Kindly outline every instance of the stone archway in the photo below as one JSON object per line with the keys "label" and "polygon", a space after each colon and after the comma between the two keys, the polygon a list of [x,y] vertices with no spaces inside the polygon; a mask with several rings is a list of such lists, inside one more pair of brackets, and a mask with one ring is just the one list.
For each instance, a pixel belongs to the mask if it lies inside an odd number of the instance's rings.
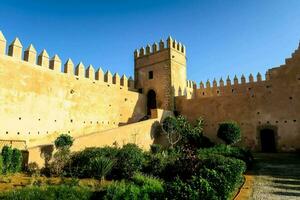
{"label": "stone archway", "polygon": [[156,98],[156,94],[154,90],[149,90],[147,94],[147,115],[151,115],[151,109],[153,109],[157,108]]}

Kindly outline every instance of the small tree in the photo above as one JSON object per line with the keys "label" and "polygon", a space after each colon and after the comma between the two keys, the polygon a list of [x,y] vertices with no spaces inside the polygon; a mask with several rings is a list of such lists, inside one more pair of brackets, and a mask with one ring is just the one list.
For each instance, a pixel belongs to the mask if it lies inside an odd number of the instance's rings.
{"label": "small tree", "polygon": [[56,176],[64,176],[64,169],[67,164],[70,164],[70,156],[71,158],[70,151],[70,147],[72,146],[74,139],[70,135],[66,134],[61,134],[55,141],[55,146],[58,151],[54,154],[53,159],[53,160],[50,165],[50,173]]}
{"label": "small tree", "polygon": [[239,125],[235,122],[232,121],[228,122],[223,122],[219,124],[219,126],[217,136],[225,142],[226,144],[231,145],[236,143],[240,141],[241,139],[241,131]]}
{"label": "small tree", "polygon": [[175,144],[179,142],[182,138],[182,136],[179,130],[178,129],[179,126],[178,125],[177,119],[174,117],[173,117],[170,116],[165,118],[162,124],[162,128],[164,133],[167,137],[168,141],[170,144],[171,148],[173,148]]}
{"label": "small tree", "polygon": [[15,148],[12,151],[11,167],[11,171],[15,173],[15,172],[19,172],[21,170],[22,164],[22,154],[20,150]]}
{"label": "small tree", "polygon": [[92,159],[90,164],[91,170],[93,173],[93,175],[92,176],[100,180],[100,182],[101,184],[107,174],[110,172],[114,164],[112,160],[106,157],[102,156],[100,156]]}
{"label": "small tree", "polygon": [[55,146],[57,149],[61,149],[65,148],[69,149],[73,144],[74,140],[73,137],[67,134],[62,134],[55,140],[54,144],[55,142]]}
{"label": "small tree", "polygon": [[11,166],[12,156],[13,152],[11,147],[7,146],[5,146],[2,148],[2,152],[1,152],[3,159],[3,172],[6,173],[10,172],[11,170]]}

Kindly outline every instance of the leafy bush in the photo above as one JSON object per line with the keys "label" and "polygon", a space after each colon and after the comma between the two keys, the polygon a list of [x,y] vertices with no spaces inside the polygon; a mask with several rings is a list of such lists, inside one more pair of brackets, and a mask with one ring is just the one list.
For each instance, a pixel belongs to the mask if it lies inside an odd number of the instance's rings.
{"label": "leafy bush", "polygon": [[198,157],[193,150],[186,148],[182,150],[181,154],[177,154],[175,158],[171,159],[170,159],[162,173],[162,177],[166,180],[172,180],[174,176],[175,177],[177,176],[183,180],[189,179],[198,172],[201,167],[201,161]]}
{"label": "leafy bush", "polygon": [[70,148],[73,144],[74,140],[73,137],[67,134],[62,134],[58,137],[57,138],[54,143],[55,143],[55,147],[58,149],[66,148]]}
{"label": "leafy bush", "polygon": [[54,154],[52,162],[50,163],[50,167],[49,167],[51,175],[57,176],[61,176],[66,175],[65,168],[70,162],[70,150],[67,148],[61,148]]}
{"label": "leafy bush", "polygon": [[15,148],[12,151],[11,167],[11,172],[13,172],[13,173],[21,171],[22,163],[22,155],[21,151]]}
{"label": "leafy bush", "polygon": [[35,162],[30,162],[27,167],[27,173],[31,176],[35,175],[39,175],[40,171],[38,164]]}
{"label": "leafy bush", "polygon": [[235,122],[231,121],[233,122],[223,122],[219,124],[218,133],[217,131],[217,136],[221,139],[227,144],[234,144],[240,141],[241,139],[241,131],[239,125]]}
{"label": "leafy bush", "polygon": [[151,153],[156,154],[162,152],[162,146],[159,144],[152,144],[150,147]]}
{"label": "leafy bush", "polygon": [[179,177],[176,177],[174,181],[167,184],[166,195],[168,199],[172,199],[179,200],[184,199],[188,200],[192,199],[197,200],[195,199],[212,200],[217,200],[218,198],[216,191],[211,187],[209,182],[205,179],[201,177],[199,177],[193,176],[190,180],[186,181],[182,181]]}
{"label": "leafy bush", "polygon": [[225,156],[226,157],[231,157],[239,159],[244,161],[247,165],[247,167],[251,167],[251,166],[253,162],[253,156],[250,150],[245,149],[243,148],[230,146],[222,144],[209,148],[199,149],[198,154],[201,158],[202,156],[207,157],[212,154],[216,154]]}
{"label": "leafy bush", "polygon": [[134,173],[137,172],[141,171],[143,164],[145,157],[144,159],[144,154],[143,152],[137,145],[133,144],[126,144],[120,149],[119,150],[116,156],[116,162],[113,168],[111,173],[114,179],[121,179],[123,178],[128,179],[133,176]]}
{"label": "leafy bush", "polygon": [[3,172],[5,173],[9,173],[11,170],[11,163],[13,151],[11,147],[7,146],[5,146],[2,149],[2,151],[1,155],[2,153],[3,163]]}
{"label": "leafy bush", "polygon": [[22,155],[21,151],[15,148],[13,150],[12,148],[8,146],[4,146],[2,149],[2,153],[3,163],[3,172],[6,173],[13,173],[18,172],[21,170],[22,162]]}
{"label": "leafy bush", "polygon": [[123,180],[119,182],[115,182],[109,185],[106,190],[106,194],[103,199],[110,200],[110,199],[119,200],[127,199],[138,200],[142,199],[145,200],[149,200],[162,199],[164,192],[163,182],[158,179],[157,179],[139,174],[135,174],[132,178],[130,182],[126,182]]}
{"label": "leafy bush", "polygon": [[87,200],[91,199],[92,195],[92,192],[88,189],[80,187],[71,187],[60,185],[62,186],[35,187],[30,187],[14,190],[8,192],[4,192],[0,194],[0,198],[4,200],[58,200],[56,199],[63,200]]}
{"label": "leafy bush", "polygon": [[213,184],[212,186],[217,192],[220,197],[227,197],[242,180],[243,176],[242,176],[245,171],[246,167],[246,164],[242,161],[238,159],[233,158],[229,158],[219,155],[213,155],[213,154],[203,160],[203,167],[201,171],[200,169],[200,176],[201,176],[209,181],[208,182]]}
{"label": "leafy bush", "polygon": [[174,181],[170,182],[166,185],[166,195],[168,199],[177,200],[184,200],[195,199],[193,200],[199,199],[199,195],[197,190],[194,189],[190,183],[182,181],[179,177],[176,177]]}
{"label": "leafy bush", "polygon": [[91,166],[92,164],[91,162],[95,159],[100,157],[104,157],[109,159],[113,162],[115,163],[116,161],[116,156],[119,150],[118,148],[112,147],[103,147],[99,148],[87,148],[82,151],[78,152],[72,154],[70,161],[71,159],[70,166],[66,166],[66,171],[67,171],[69,175],[73,176],[82,177],[88,177],[88,178],[92,177],[94,173]]}
{"label": "leafy bush", "polygon": [[160,153],[156,154],[149,154],[145,155],[145,160],[144,164],[143,169],[142,171],[147,174],[149,174],[158,177],[161,175],[165,168],[169,160],[167,155]]}

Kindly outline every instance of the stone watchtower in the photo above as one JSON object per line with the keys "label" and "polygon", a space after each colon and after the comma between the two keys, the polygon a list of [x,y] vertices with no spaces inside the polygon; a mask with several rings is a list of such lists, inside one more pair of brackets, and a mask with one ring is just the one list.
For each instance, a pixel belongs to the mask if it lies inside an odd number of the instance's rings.
{"label": "stone watchtower", "polygon": [[182,94],[186,87],[186,53],[185,46],[168,36],[166,43],[162,40],[158,44],[154,43],[151,48],[148,44],[145,49],[143,46],[141,49],[134,52],[135,78],[136,88],[138,88],[141,93],[147,95],[147,106],[148,114],[150,114],[150,109],[158,108],[174,111],[174,97]]}

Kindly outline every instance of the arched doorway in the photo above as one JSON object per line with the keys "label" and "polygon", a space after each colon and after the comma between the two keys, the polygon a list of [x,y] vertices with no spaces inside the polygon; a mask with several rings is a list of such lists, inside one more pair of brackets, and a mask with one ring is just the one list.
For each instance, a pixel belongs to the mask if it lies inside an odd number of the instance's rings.
{"label": "arched doorway", "polygon": [[266,153],[276,152],[276,146],[275,135],[275,131],[273,129],[267,128],[265,128],[260,130],[261,149],[262,152],[268,152]]}
{"label": "arched doorway", "polygon": [[155,109],[157,105],[156,104],[156,94],[154,90],[149,90],[147,94],[147,115],[151,115],[151,109]]}

